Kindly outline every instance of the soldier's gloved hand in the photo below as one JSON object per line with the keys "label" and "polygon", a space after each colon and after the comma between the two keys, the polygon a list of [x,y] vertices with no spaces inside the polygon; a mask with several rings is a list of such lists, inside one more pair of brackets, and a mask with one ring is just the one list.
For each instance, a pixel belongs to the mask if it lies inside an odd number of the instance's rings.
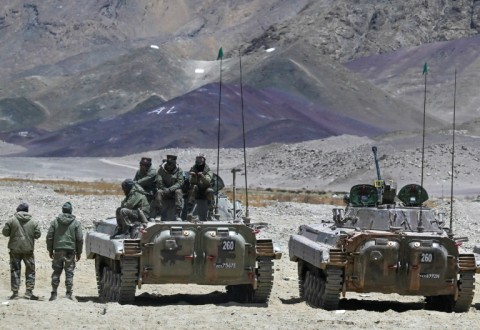
{"label": "soldier's gloved hand", "polygon": [[49,256],[52,260],[54,257],[53,251],[49,251]]}
{"label": "soldier's gloved hand", "polygon": [[76,261],[78,262],[81,258],[81,254],[76,254]]}

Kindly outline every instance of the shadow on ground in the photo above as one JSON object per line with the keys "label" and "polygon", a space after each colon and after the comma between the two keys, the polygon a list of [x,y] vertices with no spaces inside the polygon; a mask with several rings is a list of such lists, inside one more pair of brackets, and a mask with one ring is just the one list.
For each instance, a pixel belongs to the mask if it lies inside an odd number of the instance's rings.
{"label": "shadow on ground", "polygon": [[[425,308],[425,302],[403,302],[388,300],[369,300],[347,299],[340,299],[338,310],[348,310],[352,311],[361,310],[379,312],[384,312],[390,310],[397,312],[404,312],[414,310],[421,310]],[[285,299],[279,298],[283,304],[295,304],[304,302],[303,298],[295,298]]]}
{"label": "shadow on ground", "polygon": [[[211,304],[220,305],[238,306],[251,307],[267,307],[267,304],[244,304],[230,301],[226,292],[214,291],[206,294],[181,294],[165,295],[146,293],[145,292],[135,297],[135,301],[133,305],[142,306],[155,306],[178,305],[207,305]],[[77,302],[89,302],[100,303],[102,302],[100,298],[95,296],[84,296],[86,297],[76,296]]]}

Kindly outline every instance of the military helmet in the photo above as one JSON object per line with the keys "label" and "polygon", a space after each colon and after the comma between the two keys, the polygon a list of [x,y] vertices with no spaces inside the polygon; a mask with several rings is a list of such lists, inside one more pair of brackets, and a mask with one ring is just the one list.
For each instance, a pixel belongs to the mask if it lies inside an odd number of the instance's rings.
{"label": "military helmet", "polygon": [[205,155],[202,153],[200,153],[196,156],[195,161],[195,165],[198,167],[203,167],[205,165],[206,159]]}
{"label": "military helmet", "polygon": [[19,212],[21,211],[28,212],[29,208],[29,205],[25,202],[23,202],[17,206],[16,211]]}
{"label": "military helmet", "polygon": [[132,189],[134,185],[134,181],[131,179],[125,179],[122,183],[121,185],[122,189],[128,191]]}
{"label": "military helmet", "polygon": [[150,167],[152,164],[152,159],[147,157],[142,157],[139,164],[141,165],[139,166],[143,166]]}
{"label": "military helmet", "polygon": [[71,203],[69,202],[65,202],[67,203],[63,204],[62,209],[62,213],[66,213],[71,214],[73,209],[73,207]]}
{"label": "military helmet", "polygon": [[177,160],[177,156],[175,155],[167,155],[166,157],[167,161],[170,160],[175,161]]}

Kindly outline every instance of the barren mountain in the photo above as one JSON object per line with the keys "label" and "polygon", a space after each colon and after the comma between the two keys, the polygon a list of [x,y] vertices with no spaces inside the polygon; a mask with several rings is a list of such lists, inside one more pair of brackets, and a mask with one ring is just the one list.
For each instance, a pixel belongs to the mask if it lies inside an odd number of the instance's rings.
{"label": "barren mountain", "polygon": [[[237,125],[240,106],[229,101],[218,105],[219,97],[208,86],[220,83],[220,61],[215,61],[218,49],[223,46],[222,81],[239,99],[244,102],[246,111],[264,115],[261,104],[278,115],[266,116],[260,123],[254,118],[246,118],[246,131],[253,136],[251,146],[279,142],[294,142],[345,133],[356,134],[352,125],[366,137],[385,132],[417,130],[422,126],[423,90],[422,65],[428,61],[431,71],[428,93],[427,126],[448,125],[451,119],[454,69],[458,66],[458,121],[473,121],[479,117],[476,107],[477,61],[477,38],[466,38],[478,35],[479,6],[477,1],[433,1],[417,0],[378,2],[371,1],[283,0],[223,1],[127,1],[113,0],[61,3],[52,0],[36,1],[11,0],[0,11],[0,127],[4,140],[27,147],[26,155],[89,155],[89,148],[73,146],[91,144],[92,154],[117,155],[151,149],[153,142],[144,147],[138,146],[139,141],[149,141],[151,131],[137,116],[152,110],[174,106],[203,113],[202,122],[194,139],[189,137],[191,128],[199,124],[186,111],[165,129],[158,147],[179,146],[210,146],[216,143],[218,112],[211,108],[223,108],[227,132]],[[237,146],[238,133],[225,136],[224,146]],[[242,100],[238,97],[240,79],[248,92]],[[124,141],[121,152],[112,140],[119,137]],[[297,116],[298,107],[309,111],[309,116]],[[131,122],[128,130],[120,129],[127,119]],[[240,77],[239,55],[242,55],[243,73]],[[200,104],[210,104],[207,113]],[[111,128],[102,125],[107,118]],[[94,140],[88,132],[97,131]],[[290,134],[278,134],[280,128]],[[298,127],[305,127],[305,132],[299,132]],[[274,96],[278,103],[269,103]]]}

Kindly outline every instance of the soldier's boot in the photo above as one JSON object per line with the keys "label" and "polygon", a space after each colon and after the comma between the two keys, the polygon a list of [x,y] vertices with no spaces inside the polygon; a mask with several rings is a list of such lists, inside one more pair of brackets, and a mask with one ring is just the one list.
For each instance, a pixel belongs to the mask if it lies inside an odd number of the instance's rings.
{"label": "soldier's boot", "polygon": [[138,209],[138,213],[140,220],[141,223],[144,224],[148,223],[148,222],[147,218],[145,214],[142,210]]}
{"label": "soldier's boot", "polygon": [[73,300],[72,291],[70,290],[66,292],[66,298],[70,300]]}
{"label": "soldier's boot", "polygon": [[136,224],[131,227],[129,232],[130,238],[135,239],[139,238],[140,236],[140,228],[144,228],[139,224]]}
{"label": "soldier's boot", "polygon": [[119,226],[118,225],[113,235],[110,236],[110,239],[114,239],[117,236],[123,234],[123,231],[121,227]]}
{"label": "soldier's boot", "polygon": [[18,291],[13,291],[12,294],[9,299],[11,300],[18,299],[19,295],[18,297]]}
{"label": "soldier's boot", "polygon": [[176,221],[182,221],[181,215],[182,211],[182,209],[181,208],[177,208],[176,211]]}
{"label": "soldier's boot", "polygon": [[127,226],[124,228],[117,226],[117,228],[115,232],[111,237],[110,235],[110,239],[118,239],[129,238],[130,236],[132,226]]}
{"label": "soldier's boot", "polygon": [[157,217],[157,211],[155,207],[152,207],[148,217],[148,222],[154,222],[156,217]]}
{"label": "soldier's boot", "polygon": [[31,300],[38,300],[38,297],[34,295],[31,289],[27,289],[25,294],[25,298]]}
{"label": "soldier's boot", "polygon": [[216,220],[215,216],[214,215],[214,208],[212,204],[209,204],[208,207],[208,215],[206,220],[208,221],[212,221]]}
{"label": "soldier's boot", "polygon": [[196,196],[198,191],[198,187],[199,186],[195,185],[190,189],[187,200],[187,221],[192,221],[193,219],[193,212]]}
{"label": "soldier's boot", "polygon": [[189,201],[187,205],[187,217],[186,215],[187,221],[192,221],[193,219],[193,203],[192,203]]}
{"label": "soldier's boot", "polygon": [[49,301],[53,301],[57,299],[57,293],[56,291],[52,291],[51,294],[50,299],[49,297]]}

